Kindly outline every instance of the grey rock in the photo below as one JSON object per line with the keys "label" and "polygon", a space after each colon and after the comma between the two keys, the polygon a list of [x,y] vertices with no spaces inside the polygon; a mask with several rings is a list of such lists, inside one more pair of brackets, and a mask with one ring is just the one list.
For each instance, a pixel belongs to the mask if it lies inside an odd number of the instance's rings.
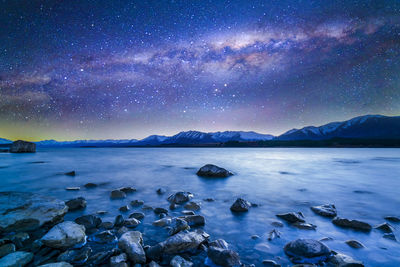
{"label": "grey rock", "polygon": [[55,263],[50,263],[38,266],[39,267],[72,267],[74,266],[67,262],[57,262]]}
{"label": "grey rock", "polygon": [[199,176],[206,177],[215,177],[217,178],[222,177],[220,178],[227,177],[233,175],[233,174],[225,169],[212,164],[208,164],[206,165],[205,165],[198,170],[196,174]]}
{"label": "grey rock", "polygon": [[51,197],[38,195],[36,194],[21,192],[0,192],[0,212],[1,216],[0,225],[0,232],[8,232],[33,231],[39,228],[45,224],[50,225],[61,221],[68,209],[64,202]]}
{"label": "grey rock", "polygon": [[94,242],[102,244],[108,244],[112,243],[117,242],[118,239],[117,238],[112,232],[107,230],[108,231],[104,231],[97,233],[91,238]]}
{"label": "grey rock", "polygon": [[12,143],[10,147],[10,153],[32,153],[36,152],[36,144],[34,143],[21,140],[17,140]]}
{"label": "grey rock", "polygon": [[68,207],[68,211],[73,211],[81,209],[85,209],[87,205],[85,198],[81,197],[77,197],[79,198],[72,199],[65,202],[65,203]]}
{"label": "grey rock", "polygon": [[209,246],[211,246],[224,249],[229,249],[229,245],[228,244],[225,240],[221,239],[216,239],[218,240],[215,240],[209,243]]}
{"label": "grey rock", "polygon": [[11,253],[15,252],[16,250],[16,248],[14,244],[12,243],[6,243],[8,244],[1,245],[0,248],[0,258]]}
{"label": "grey rock", "polygon": [[167,217],[157,220],[152,223],[154,226],[163,227],[170,225],[172,222],[172,218],[168,217]]}
{"label": "grey rock", "polygon": [[[90,262],[89,265],[92,266],[100,266],[98,265],[104,266],[109,259],[113,256],[121,253],[121,251],[117,248],[115,248],[111,250],[101,251],[91,256],[88,260]],[[129,267],[127,266],[120,266],[123,267]]]}
{"label": "grey rock", "polygon": [[121,254],[114,256],[110,258],[110,267],[119,267],[123,266],[120,264],[126,263],[128,260],[128,258],[126,254],[125,253],[121,253]]}
{"label": "grey rock", "polygon": [[274,229],[272,230],[268,233],[268,238],[266,238],[270,241],[271,241],[277,238],[280,238],[281,234],[280,232]]}
{"label": "grey rock", "polygon": [[246,212],[250,209],[251,205],[251,203],[241,198],[237,198],[235,202],[234,202],[230,208],[231,211],[236,212]]}
{"label": "grey rock", "polygon": [[176,193],[175,193],[169,196],[167,200],[171,203],[176,204],[182,204],[189,201],[194,196],[189,192],[185,192],[181,191]]}
{"label": "grey rock", "polygon": [[124,222],[124,226],[128,227],[129,228],[133,228],[137,227],[140,223],[140,221],[134,218],[128,218],[130,219],[125,219]]}
{"label": "grey rock", "polygon": [[184,208],[188,210],[196,211],[200,210],[201,207],[200,204],[192,201],[184,205]]}
{"label": "grey rock", "polygon": [[383,223],[381,224],[376,226],[373,228],[380,230],[385,233],[390,233],[394,232],[394,228],[388,223]]}
{"label": "grey rock", "polygon": [[278,221],[275,221],[271,222],[271,225],[277,227],[283,227],[284,225],[282,222]]}
{"label": "grey rock", "polygon": [[335,217],[332,221],[332,223],[338,226],[346,228],[351,228],[357,230],[366,231],[370,231],[372,228],[373,227],[369,224],[368,223],[357,220],[351,220],[343,218],[337,217]]}
{"label": "grey rock", "polygon": [[292,212],[288,213],[285,213],[276,215],[277,217],[282,219],[290,223],[294,223],[298,222],[303,223],[305,222],[303,214],[299,212]]}
{"label": "grey rock", "polygon": [[0,266],[5,267],[21,267],[27,265],[33,258],[33,253],[29,252],[18,251],[9,254],[5,256],[0,259]]}
{"label": "grey rock", "polygon": [[355,260],[351,257],[347,255],[338,253],[334,255],[328,260],[328,266],[343,267],[364,267],[364,265],[362,262]]}
{"label": "grey rock", "polygon": [[85,227],[81,225],[75,223],[71,221],[66,221],[56,225],[47,233],[41,239],[44,245],[54,248],[59,248],[63,249],[82,245],[86,243]]}
{"label": "grey rock", "polygon": [[210,260],[215,264],[217,265],[226,267],[231,266],[239,266],[241,265],[239,256],[235,251],[228,249],[212,246],[210,246],[207,251],[207,255]]}
{"label": "grey rock", "polygon": [[181,231],[182,231],[186,230],[190,228],[188,224],[185,220],[178,218],[173,218],[171,223],[170,226],[169,235],[173,235]]}
{"label": "grey rock", "polygon": [[102,222],[101,218],[95,215],[91,214],[89,215],[84,215],[77,218],[75,220],[76,223],[84,226],[86,230],[93,229],[99,227]]}
{"label": "grey rock", "polygon": [[181,213],[185,215],[195,215],[195,212],[190,210],[183,210]]}
{"label": "grey rock", "polygon": [[138,207],[143,205],[144,203],[144,201],[140,200],[134,200],[130,202],[130,205],[133,207]]}
{"label": "grey rock", "polygon": [[90,255],[92,251],[93,250],[89,247],[85,247],[78,250],[68,250],[64,252],[58,256],[57,261],[59,261],[68,262],[75,265],[82,264],[86,263],[89,258]]}
{"label": "grey rock", "polygon": [[170,266],[173,267],[192,267],[193,265],[193,263],[189,261],[185,260],[185,259],[178,255],[174,257],[173,257],[170,263]]}
{"label": "grey rock", "polygon": [[205,218],[203,216],[199,215],[189,215],[180,217],[181,218],[187,222],[189,226],[201,226],[205,225]]}
{"label": "grey rock", "polygon": [[307,230],[314,230],[318,227],[317,226],[309,223],[296,222],[290,225],[292,225],[293,226],[300,229]]}
{"label": "grey rock", "polygon": [[154,261],[152,261],[150,262],[148,267],[160,267],[160,265]]}
{"label": "grey rock", "polygon": [[143,242],[142,235],[140,232],[136,231],[130,231],[125,233],[121,236],[121,237],[118,242],[118,247],[127,254],[129,259],[135,264],[138,263],[142,264],[146,263],[146,256],[142,246]]}
{"label": "grey rock", "polygon": [[110,194],[110,198],[113,199],[122,199],[126,197],[126,193],[120,190],[116,189],[117,190],[112,190]]}
{"label": "grey rock", "polygon": [[134,218],[138,220],[140,220],[144,219],[145,215],[144,213],[140,212],[135,212],[131,214],[130,213],[129,218]]}
{"label": "grey rock", "polygon": [[23,248],[25,246],[26,240],[27,242],[30,238],[29,234],[25,232],[20,232],[15,234],[11,236],[10,237],[11,241],[18,247],[16,248]]}
{"label": "grey rock", "polygon": [[364,248],[365,246],[363,244],[356,240],[349,240],[345,241],[346,244],[353,248],[359,249],[360,248]]}
{"label": "grey rock", "polygon": [[117,235],[121,235],[129,231],[129,229],[127,227],[123,226],[122,227],[118,229],[117,233],[119,234]]}
{"label": "grey rock", "polygon": [[337,214],[336,207],[332,204],[324,204],[326,205],[315,206],[311,207],[311,210],[315,212],[315,213],[325,217],[335,217]]}
{"label": "grey rock", "polygon": [[331,254],[330,250],[327,246],[320,242],[316,240],[310,239],[297,239],[286,244],[284,248],[285,253],[289,256],[290,260],[294,263],[300,263],[315,264],[320,263],[328,259]]}

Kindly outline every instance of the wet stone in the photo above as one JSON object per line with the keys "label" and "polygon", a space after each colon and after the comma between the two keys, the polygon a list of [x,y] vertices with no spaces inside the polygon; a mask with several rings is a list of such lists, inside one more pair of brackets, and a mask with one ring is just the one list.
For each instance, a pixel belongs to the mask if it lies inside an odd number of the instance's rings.
{"label": "wet stone", "polygon": [[0,259],[0,266],[5,267],[15,267],[24,266],[28,264],[33,258],[33,253],[20,251],[19,251],[8,254]]}
{"label": "wet stone", "polygon": [[128,212],[130,210],[129,206],[125,205],[125,206],[120,207],[119,210],[121,212]]}
{"label": "wet stone", "polygon": [[400,222],[400,217],[392,216],[388,216],[384,217],[385,219],[391,222],[398,223]]}
{"label": "wet stone", "polygon": [[369,224],[368,223],[357,220],[353,220],[345,219],[346,218],[335,217],[332,221],[332,223],[338,226],[346,228],[351,228],[356,230],[365,231],[370,231],[372,228],[373,227]]}
{"label": "wet stone", "polygon": [[81,264],[85,263],[88,259],[92,251],[93,250],[89,247],[85,247],[78,250],[68,250],[58,256],[57,261],[63,261],[68,262],[75,265],[76,264]]}
{"label": "wet stone", "polygon": [[251,203],[241,198],[237,198],[235,202],[234,202],[230,208],[231,211],[236,212],[246,212],[250,209],[251,205]]}
{"label": "wet stone", "polygon": [[134,200],[130,202],[130,205],[133,207],[138,207],[143,205],[144,203],[144,201],[140,200]]}
{"label": "wet stone", "polygon": [[108,231],[104,231],[97,233],[91,238],[94,242],[102,244],[111,243],[117,242],[117,238],[111,231],[107,230]]}
{"label": "wet stone", "polygon": [[94,183],[88,183],[84,185],[84,187],[89,189],[94,188],[96,188],[98,185]]}
{"label": "wet stone", "polygon": [[137,227],[140,223],[140,221],[134,218],[128,218],[130,219],[125,219],[124,222],[124,226],[129,228],[133,228]]}
{"label": "wet stone", "polygon": [[374,227],[374,228],[379,230],[385,233],[390,233],[394,232],[394,230],[392,226],[388,223],[383,223],[381,224]]}
{"label": "wet stone", "polygon": [[166,190],[163,188],[158,188],[156,191],[156,192],[158,195],[162,195],[166,193]]}
{"label": "wet stone", "polygon": [[72,199],[65,202],[65,203],[68,207],[68,211],[73,211],[83,209],[85,209],[87,205],[85,198],[81,197],[77,197],[79,198]]}
{"label": "wet stone", "polygon": [[353,248],[359,249],[360,248],[364,248],[364,245],[358,241],[356,240],[349,240],[345,241],[346,244]]}
{"label": "wet stone", "polygon": [[112,199],[122,199],[126,197],[126,193],[120,190],[113,190],[112,192],[111,190],[110,197]]}
{"label": "wet stone", "polygon": [[178,204],[182,204],[189,201],[194,196],[189,192],[185,192],[181,191],[179,192],[178,192],[169,196],[167,200],[171,203]]}
{"label": "wet stone", "polygon": [[131,187],[123,187],[119,189],[121,191],[125,193],[126,194],[128,194],[136,192],[136,189]]}
{"label": "wet stone", "polygon": [[311,210],[315,212],[317,214],[326,217],[335,217],[337,214],[336,207],[332,204],[324,204],[326,205],[315,206],[311,207]]}
{"label": "wet stone", "polygon": [[130,213],[129,218],[134,218],[138,220],[140,220],[144,219],[145,215],[144,213],[140,212],[135,212],[131,214]]}
{"label": "wet stone", "polygon": [[102,222],[101,218],[97,217],[99,216],[94,215],[90,214],[92,215],[84,215],[77,218],[75,220],[76,223],[81,225],[85,226],[85,229],[88,230],[93,229],[99,227]]}
{"label": "wet stone", "polygon": [[158,207],[153,210],[155,214],[159,214],[163,213],[168,214],[168,210],[164,208],[163,208]]}
{"label": "wet stone", "polygon": [[303,214],[300,212],[292,212],[288,213],[278,214],[276,216],[290,223],[294,223],[298,222],[303,223],[305,222]]}
{"label": "wet stone", "polygon": [[123,225],[124,221],[124,219],[122,215],[117,215],[114,221],[114,225],[115,227],[119,227]]}
{"label": "wet stone", "polygon": [[0,247],[0,258],[8,254],[12,253],[16,251],[16,248],[14,244],[10,243],[2,245]]}
{"label": "wet stone", "polygon": [[192,201],[190,202],[185,204],[184,207],[185,209],[189,210],[196,211],[200,210],[201,206],[200,208],[200,204]]}
{"label": "wet stone", "polygon": [[328,259],[331,254],[330,250],[327,246],[320,242],[316,240],[310,239],[297,239],[290,242],[285,245],[284,250],[285,252],[293,263],[303,263],[314,264],[321,263]]}

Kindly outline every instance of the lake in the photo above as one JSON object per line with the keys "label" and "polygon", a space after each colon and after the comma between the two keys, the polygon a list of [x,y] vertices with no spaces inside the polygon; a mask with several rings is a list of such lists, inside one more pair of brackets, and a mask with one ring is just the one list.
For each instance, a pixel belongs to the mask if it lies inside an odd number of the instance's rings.
{"label": "lake", "polygon": [[[40,149],[34,154],[16,154],[0,153],[0,181],[1,191],[28,191],[54,196],[63,200],[84,196],[87,201],[87,208],[83,211],[68,213],[65,218],[72,219],[81,214],[90,214],[102,209],[110,212],[102,217],[103,221],[113,221],[115,216],[119,214],[118,208],[135,199],[143,199],[148,206],[168,208],[169,204],[166,199],[169,194],[181,190],[193,192],[195,202],[201,202],[201,210],[197,212],[206,218],[205,231],[211,235],[211,239],[224,238],[240,255],[243,263],[253,263],[260,267],[262,259],[272,259],[284,265],[289,264],[282,247],[288,242],[297,238],[308,238],[319,239],[330,236],[333,240],[324,242],[331,249],[351,256],[369,266],[400,266],[400,246],[398,242],[382,238],[383,233],[374,229],[369,233],[340,228],[332,224],[330,219],[319,216],[310,210],[310,206],[334,203],[340,217],[364,220],[373,226],[385,222],[384,216],[400,216],[400,149],[354,148],[66,148]],[[272,227],[271,222],[280,221],[275,214],[300,210],[305,216],[307,222],[317,225],[316,231],[297,229],[285,223],[283,228]],[[145,212],[146,216],[138,230],[144,232],[145,244],[153,244],[167,238],[166,230],[151,225],[158,218],[151,212]],[[202,178],[196,175],[197,169],[208,163],[216,164],[233,172],[234,176],[222,179]],[[233,214],[229,208],[238,196],[258,205],[242,215]],[[130,194],[124,200],[109,200],[110,190],[124,186],[137,187],[137,192]],[[356,239],[366,246],[362,249],[353,249],[343,242],[349,239]],[[281,232],[281,237],[267,242],[267,233],[275,228]],[[86,189],[83,185],[90,182],[100,184],[96,189]],[[168,192],[164,195],[156,195],[156,190],[162,186]],[[393,224],[396,237],[400,238],[400,225]],[[81,191],[66,191],[65,187],[80,186]],[[62,174],[73,170],[78,173],[74,178]],[[169,213],[176,216],[181,215],[181,208]],[[205,202],[204,198],[214,198],[215,202]],[[253,234],[261,237],[256,240],[250,239]]]}

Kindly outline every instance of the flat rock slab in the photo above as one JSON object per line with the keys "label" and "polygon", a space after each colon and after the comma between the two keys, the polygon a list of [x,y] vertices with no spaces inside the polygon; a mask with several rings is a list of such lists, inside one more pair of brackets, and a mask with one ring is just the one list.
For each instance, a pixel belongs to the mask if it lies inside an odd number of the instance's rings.
{"label": "flat rock slab", "polygon": [[37,229],[47,223],[55,223],[61,220],[68,210],[68,208],[63,201],[51,197],[25,192],[0,192],[0,212],[1,216],[0,223],[0,232],[23,231],[32,231]]}

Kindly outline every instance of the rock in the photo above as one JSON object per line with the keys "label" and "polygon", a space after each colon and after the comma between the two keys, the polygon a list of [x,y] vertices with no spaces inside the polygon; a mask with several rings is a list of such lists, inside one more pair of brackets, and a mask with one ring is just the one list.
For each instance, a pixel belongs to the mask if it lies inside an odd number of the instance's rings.
{"label": "rock", "polygon": [[117,215],[114,221],[114,225],[115,227],[119,227],[123,225],[124,223],[124,219],[122,215]]}
{"label": "rock", "polygon": [[142,210],[149,211],[153,210],[153,207],[152,207],[148,205],[143,205]]}
{"label": "rock", "polygon": [[281,267],[281,265],[276,263],[275,261],[271,260],[263,260],[262,262],[263,266],[270,267]]}
{"label": "rock", "polygon": [[317,226],[309,223],[296,222],[290,225],[292,225],[293,226],[300,229],[307,230],[314,230],[318,227]]}
{"label": "rock", "polygon": [[247,212],[251,206],[251,203],[241,198],[237,198],[235,202],[234,202],[230,208],[231,211],[234,212]]}
{"label": "rock", "polygon": [[99,228],[110,229],[112,229],[114,226],[115,225],[111,222],[102,222],[99,226]]}
{"label": "rock", "polygon": [[195,212],[190,210],[183,210],[181,213],[185,215],[195,215]]}
{"label": "rock", "polygon": [[324,204],[326,205],[315,206],[311,207],[311,210],[315,212],[317,214],[326,217],[335,217],[337,214],[336,207],[332,204]]}
{"label": "rock", "polygon": [[294,263],[303,263],[314,264],[321,263],[327,259],[328,259],[331,254],[330,250],[327,246],[320,242],[316,240],[310,239],[297,239],[286,244],[284,248],[285,253],[289,256],[290,260]]}
{"label": "rock", "polygon": [[156,191],[156,192],[158,195],[162,195],[166,193],[166,190],[163,188],[158,188]]}
{"label": "rock", "polygon": [[390,224],[386,223],[382,223],[382,224],[376,226],[373,228],[380,230],[385,233],[390,233],[394,232],[394,230],[392,226]]}
{"label": "rock", "polygon": [[55,263],[50,263],[38,266],[39,267],[72,267],[74,266],[67,262],[57,262]]}
{"label": "rock", "polygon": [[56,257],[60,254],[60,250],[49,248],[51,247],[45,247],[44,245],[44,247],[37,251],[35,253],[33,264],[34,265],[36,266],[55,258]]}
{"label": "rock", "polygon": [[80,189],[80,187],[66,187],[66,190],[69,191],[79,191]]}
{"label": "rock", "polygon": [[395,222],[396,223],[400,222],[400,218],[395,216],[387,216],[383,218],[385,218],[385,219],[391,222]]}
{"label": "rock", "polygon": [[152,223],[154,226],[163,227],[170,225],[172,223],[172,219],[170,217],[166,217],[155,221]]}
{"label": "rock", "polygon": [[357,248],[356,249],[360,248],[364,248],[365,246],[363,244],[356,240],[348,240],[344,242],[346,243],[346,244],[353,248]]}
{"label": "rock", "polygon": [[332,221],[332,223],[338,226],[346,228],[351,228],[357,230],[366,231],[370,231],[372,228],[373,227],[369,224],[368,223],[357,220],[351,220],[343,218],[337,217],[335,217]]}
{"label": "rock", "polygon": [[119,234],[117,235],[121,235],[129,231],[129,229],[127,227],[123,226],[122,227],[118,229],[117,233]]}
{"label": "rock", "polygon": [[159,267],[161,266],[154,261],[152,261],[150,262],[148,267]]}
{"label": "rock", "polygon": [[329,259],[328,264],[330,264],[336,267],[364,267],[364,265],[362,262],[354,260],[353,258],[347,255],[338,253],[334,255]]}
{"label": "rock", "polygon": [[146,256],[142,246],[143,242],[142,235],[140,232],[136,231],[130,231],[125,233],[121,236],[121,237],[118,242],[118,247],[127,254],[128,258],[135,264],[137,263],[142,264],[146,263]]}
{"label": "rock", "polygon": [[385,233],[383,236],[383,238],[389,239],[394,241],[398,241],[397,240],[394,234],[392,233]]}
{"label": "rock", "polygon": [[65,202],[65,203],[68,207],[68,211],[73,211],[81,209],[85,209],[87,205],[85,198],[81,197],[77,197],[79,198],[72,199]]}
{"label": "rock", "polygon": [[84,187],[89,189],[97,187],[98,185],[94,183],[88,183],[84,185]]}
{"label": "rock", "polygon": [[0,258],[11,253],[15,252],[16,250],[16,248],[14,244],[12,243],[6,243],[8,244],[1,245],[0,248]]}
{"label": "rock", "polygon": [[270,241],[271,241],[277,238],[280,238],[281,234],[280,232],[274,229],[272,230],[268,233],[268,238],[266,238]]}
{"label": "rock", "polygon": [[158,207],[153,210],[155,214],[159,215],[159,214],[163,213],[168,214],[168,210],[163,208]]}
{"label": "rock", "polygon": [[112,199],[122,199],[126,197],[126,193],[122,191],[118,190],[113,190],[112,192],[111,190],[110,197]]}
{"label": "rock", "polygon": [[25,246],[25,242],[29,240],[30,238],[29,234],[25,232],[20,232],[15,234],[10,237],[11,241],[18,247],[16,248],[23,248]]}
{"label": "rock", "polygon": [[119,189],[121,191],[125,193],[126,194],[132,193],[138,191],[134,188],[130,187],[123,187]]}
{"label": "rock", "polygon": [[192,201],[184,205],[184,208],[188,210],[198,211],[201,208],[199,203],[197,203]]}
{"label": "rock", "polygon": [[335,240],[333,238],[329,237],[324,237],[318,240],[322,242],[332,241]]}
{"label": "rock", "polygon": [[100,210],[95,213],[99,215],[104,215],[108,213],[109,212],[102,210]]}
{"label": "rock", "polygon": [[36,144],[34,143],[20,140],[16,140],[18,141],[15,141],[11,144],[9,152],[12,153],[32,153],[36,152]]}
{"label": "rock", "polygon": [[44,245],[54,248],[59,248],[64,249],[72,247],[77,247],[85,244],[86,241],[85,228],[84,226],[77,224],[71,221],[66,221],[56,225],[47,233],[41,239]]}
{"label": "rock", "polygon": [[72,171],[64,173],[64,175],[69,176],[76,176],[76,172],[75,171]]}
{"label": "rock", "polygon": [[0,225],[0,232],[8,232],[33,231],[41,227],[45,224],[48,225],[56,223],[62,220],[68,208],[63,201],[51,197],[38,195],[36,194],[21,192],[0,192],[0,212],[1,216]]}
{"label": "rock", "polygon": [[288,213],[280,214],[276,215],[277,217],[282,219],[290,223],[294,223],[298,222],[303,223],[305,222],[303,214],[300,212],[292,212]]}
{"label": "rock", "polygon": [[128,212],[130,209],[128,205],[126,205],[119,208],[120,213],[121,212]]}
{"label": "rock", "polygon": [[213,202],[216,200],[213,198],[205,198],[204,201],[209,202]]}
{"label": "rock", "polygon": [[58,256],[57,261],[69,262],[70,263],[76,265],[80,265],[86,263],[92,251],[93,250],[89,247],[85,247],[78,250],[68,250]]}
{"label": "rock", "polygon": [[199,176],[206,177],[227,177],[233,175],[232,173],[223,168],[210,164],[206,164],[208,165],[205,165],[198,170],[196,174]]}
{"label": "rock", "polygon": [[[116,255],[121,253],[121,251],[117,248],[115,248],[111,250],[102,251],[95,254],[90,257],[88,261],[90,262],[89,266],[107,266],[106,263],[112,256]],[[125,266],[123,265],[119,267],[128,267],[127,265]]]}
{"label": "rock", "polygon": [[144,201],[140,200],[134,200],[130,202],[130,205],[133,207],[138,207],[144,204]]}
{"label": "rock", "polygon": [[271,222],[271,225],[277,227],[283,227],[284,225],[282,222],[278,221],[275,221]]}
{"label": "rock", "polygon": [[173,235],[181,231],[182,231],[186,230],[190,228],[188,224],[185,220],[178,218],[173,218],[170,225],[169,235]]}
{"label": "rock", "polygon": [[20,267],[24,266],[30,262],[33,258],[33,253],[20,251],[19,251],[8,254],[0,259],[0,266],[5,267]]}
{"label": "rock", "polygon": [[193,263],[189,261],[188,261],[181,257],[177,255],[178,256],[173,257],[170,263],[170,266],[173,267],[192,267],[193,265]]}
{"label": "rock", "polygon": [[210,246],[207,251],[207,255],[210,260],[215,264],[219,266],[224,266],[228,267],[229,266],[241,266],[240,259],[239,255],[234,251],[226,248],[222,248],[213,246]]}
{"label": "rock", "polygon": [[99,227],[102,222],[101,218],[95,215],[84,215],[75,219],[75,221],[76,223],[84,226],[86,230],[94,229],[95,228]]}
{"label": "rock", "polygon": [[189,192],[185,192],[181,191],[179,192],[178,192],[169,196],[167,200],[171,203],[176,204],[182,204],[189,201],[194,196]]}
{"label": "rock", "polygon": [[125,253],[121,253],[120,255],[114,256],[110,258],[110,267],[120,267],[124,266],[123,264],[127,262],[128,258],[126,254]]}
{"label": "rock", "polygon": [[218,240],[213,240],[215,241],[210,242],[209,246],[211,246],[225,249],[229,249],[229,245],[228,244],[225,240],[221,239],[216,239]]}
{"label": "rock", "polygon": [[260,238],[260,236],[256,235],[252,235],[250,238],[253,240],[261,239]]}
{"label": "rock", "polygon": [[107,230],[108,231],[103,231],[95,234],[92,238],[93,241],[97,243],[104,244],[108,244],[112,243],[117,242],[117,238],[112,232]]}
{"label": "rock", "polygon": [[135,212],[131,214],[130,213],[129,218],[134,218],[138,220],[140,220],[144,219],[145,215],[144,213],[140,212]]}
{"label": "rock", "polygon": [[124,226],[125,226],[129,228],[133,228],[137,227],[140,223],[140,221],[134,218],[131,218],[124,220]]}
{"label": "rock", "polygon": [[201,226],[205,225],[205,218],[203,216],[199,215],[186,215],[188,216],[179,217],[185,220],[187,222],[189,226]]}

